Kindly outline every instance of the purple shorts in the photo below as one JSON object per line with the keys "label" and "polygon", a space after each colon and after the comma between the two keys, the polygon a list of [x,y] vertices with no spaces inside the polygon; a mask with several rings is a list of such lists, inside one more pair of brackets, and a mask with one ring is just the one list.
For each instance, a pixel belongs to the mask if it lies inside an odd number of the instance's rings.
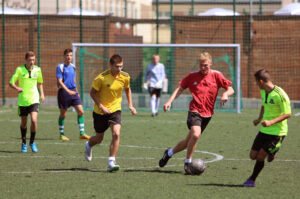
{"label": "purple shorts", "polygon": [[[58,95],[57,97],[58,101],[58,105],[59,109],[67,109],[71,106],[82,105],[81,99],[80,98],[77,92],[76,95],[72,96],[67,93],[64,89],[59,89],[58,91]],[[76,91],[76,88],[72,88],[74,89],[70,89],[68,90]]]}

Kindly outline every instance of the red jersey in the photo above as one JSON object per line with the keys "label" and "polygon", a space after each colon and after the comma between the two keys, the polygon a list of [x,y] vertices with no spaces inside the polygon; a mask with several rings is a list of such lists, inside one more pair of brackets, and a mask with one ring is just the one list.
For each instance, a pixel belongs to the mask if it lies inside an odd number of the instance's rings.
{"label": "red jersey", "polygon": [[221,72],[214,70],[210,70],[210,72],[206,75],[201,74],[200,71],[191,73],[179,82],[183,89],[189,88],[190,91],[193,97],[193,99],[190,103],[189,107],[189,111],[197,112],[203,117],[211,117],[214,112],[214,106],[219,88],[227,89],[230,85],[231,87],[232,82],[225,78]]}

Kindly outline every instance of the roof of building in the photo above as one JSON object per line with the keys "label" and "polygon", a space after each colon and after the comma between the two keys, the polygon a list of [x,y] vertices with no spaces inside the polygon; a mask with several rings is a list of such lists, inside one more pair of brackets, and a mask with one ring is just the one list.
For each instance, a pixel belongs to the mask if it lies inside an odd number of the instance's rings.
{"label": "roof of building", "polygon": [[[194,0],[194,3],[197,4],[233,4],[233,1],[231,0]],[[257,4],[261,2],[260,1],[264,4],[281,4],[282,2],[282,0],[253,0],[253,4]],[[191,4],[192,2],[192,0],[173,0],[173,3],[176,4]],[[250,0],[237,0],[236,3],[237,4],[249,4],[250,2]],[[159,4],[170,4],[170,0],[158,0],[159,2]],[[152,0],[152,3],[155,4],[156,2],[156,0]]]}

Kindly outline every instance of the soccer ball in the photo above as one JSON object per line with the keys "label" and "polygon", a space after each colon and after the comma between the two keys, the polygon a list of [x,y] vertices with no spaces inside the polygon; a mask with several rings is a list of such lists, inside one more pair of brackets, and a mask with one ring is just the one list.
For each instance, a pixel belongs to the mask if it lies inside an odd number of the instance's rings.
{"label": "soccer ball", "polygon": [[190,168],[192,175],[200,175],[205,171],[206,167],[204,161],[200,159],[193,159],[191,164]]}

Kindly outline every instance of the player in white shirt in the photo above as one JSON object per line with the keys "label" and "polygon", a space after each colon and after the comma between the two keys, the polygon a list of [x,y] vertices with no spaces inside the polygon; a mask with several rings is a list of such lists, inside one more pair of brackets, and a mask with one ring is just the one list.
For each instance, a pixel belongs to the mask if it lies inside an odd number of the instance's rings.
{"label": "player in white shirt", "polygon": [[152,61],[148,66],[145,73],[144,80],[144,88],[149,90],[150,96],[151,97],[150,101],[150,105],[152,113],[152,116],[158,115],[158,111],[160,98],[162,87],[163,89],[163,84],[164,80],[166,77],[164,64],[163,64],[159,62],[160,58],[159,55],[155,54],[152,57]]}

